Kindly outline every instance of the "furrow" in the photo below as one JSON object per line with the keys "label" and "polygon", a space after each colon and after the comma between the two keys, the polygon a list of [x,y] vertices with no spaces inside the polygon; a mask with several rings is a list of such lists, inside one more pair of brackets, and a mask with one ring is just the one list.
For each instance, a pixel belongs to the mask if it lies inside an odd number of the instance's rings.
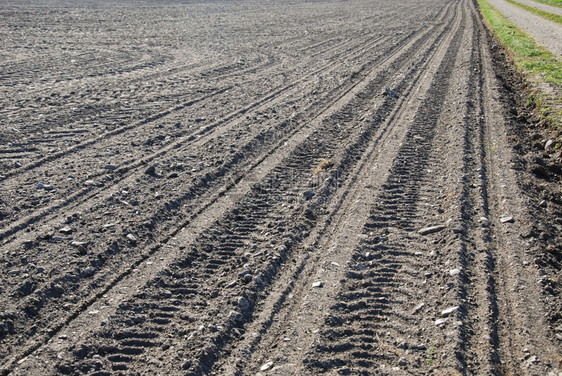
{"label": "furrow", "polygon": [[[139,265],[140,262],[146,259],[146,256],[144,256],[144,257],[140,259],[140,261],[138,261],[133,264],[133,267]],[[130,273],[131,272],[128,272],[122,275],[123,277],[119,277],[116,281],[115,283],[119,282],[119,280]],[[373,90],[376,88],[377,91],[382,89],[379,87],[381,86],[374,86],[374,87],[370,89]],[[81,303],[79,310],[80,311],[84,309],[84,305],[82,304]],[[56,329],[55,331],[56,333],[59,329],[60,331],[61,326],[57,325],[56,328],[60,328],[58,329]],[[74,317],[75,314],[73,314],[70,317],[71,320],[73,316]],[[36,346],[32,346],[31,349],[35,347]],[[411,49],[414,47],[410,46]],[[177,233],[177,230],[173,230],[176,231]],[[174,233],[173,231],[172,234]],[[114,284],[110,285],[111,286]]]}
{"label": "furrow", "polygon": [[[447,271],[435,269],[434,263],[443,264],[435,260],[440,258],[442,246],[454,248],[459,242],[457,229],[445,218],[459,208],[446,208],[447,187],[442,179],[454,179],[456,166],[442,163],[443,153],[454,154],[455,150],[447,150],[449,139],[444,136],[451,125],[446,124],[454,105],[446,100],[447,96],[457,91],[456,80],[452,74],[469,59],[460,59],[467,22],[465,4],[461,2],[459,6],[460,24],[434,77],[431,85],[396,158],[363,230],[363,238],[353,253],[339,294],[321,328],[321,334],[306,360],[308,372],[335,371],[345,374],[380,373],[407,374],[413,370],[420,373],[437,366],[440,372],[456,373],[461,367],[456,359],[440,358],[439,354],[449,354],[454,345],[447,342],[446,337],[454,335],[458,323],[448,316],[440,323],[441,300],[456,293]],[[450,227],[436,228],[435,234],[423,229],[432,225],[441,225],[448,222]],[[441,113],[432,113],[432,103],[445,103]],[[427,301],[434,295],[433,288],[439,289],[439,301]],[[468,71],[466,64],[462,70]]]}
{"label": "furrow", "polygon": [[[234,298],[244,284],[239,281],[234,283],[232,292],[224,289],[240,276],[248,275],[235,270],[241,267],[241,253],[253,242],[259,251],[254,255],[247,256],[243,253],[243,257],[255,257],[263,266],[262,273],[251,272],[260,279],[246,281],[254,290],[243,294],[250,307],[260,289],[260,283],[267,284],[277,272],[278,268],[292,247],[291,242],[300,242],[314,222],[320,205],[331,193],[330,181],[325,181],[307,210],[302,211],[302,187],[306,187],[312,168],[321,157],[328,157],[350,136],[358,141],[350,146],[360,151],[366,141],[361,136],[365,129],[347,129],[331,119],[345,119],[348,111],[356,111],[367,103],[369,98],[380,93],[382,83],[374,81],[371,85],[368,81],[360,90],[366,90],[367,97],[354,93],[339,106],[341,113],[333,112],[311,130],[309,136],[288,157],[275,167],[252,189],[251,194],[243,196],[235,208],[223,216],[199,235],[191,231],[179,232],[174,242],[185,243],[179,249],[184,258],[173,262],[156,274],[162,276],[172,273],[174,278],[151,277],[145,286],[144,292],[124,301],[132,304],[121,304],[116,309],[119,314],[104,316],[113,321],[110,328],[117,328],[123,325],[120,317],[133,317],[131,322],[143,325],[142,317],[135,320],[139,312],[148,312],[146,317],[157,317],[145,320],[151,331],[171,331],[179,317],[198,317],[199,324],[203,318],[216,319],[223,324],[208,330],[216,334],[211,342],[197,345],[192,340],[186,351],[203,357],[193,364],[183,364],[187,368],[193,368],[195,372],[201,372],[210,367],[222,343],[239,330],[237,322],[244,322],[244,314],[228,312],[228,302],[212,305],[216,307],[224,307],[225,312],[214,313],[199,309],[201,301],[209,298],[218,299],[224,294],[226,300]],[[154,312],[151,302],[171,296],[177,291],[187,291],[195,289],[186,285],[195,282],[199,289],[197,296],[187,301],[182,299],[182,314],[175,314],[173,320]],[[272,247],[269,231],[274,231],[275,238],[282,238],[288,226],[295,234],[287,234],[287,244],[283,247]],[[118,357],[107,358],[109,369],[126,369],[127,358]],[[393,106],[394,99],[387,96],[384,100],[388,112]],[[69,366],[62,362],[57,372],[67,372]],[[294,221],[279,221],[286,212]],[[355,158],[350,156],[343,160],[346,164],[355,163]],[[186,267],[191,273],[183,274],[174,270]],[[49,353],[53,350],[44,348],[36,354]],[[200,326],[194,319],[193,327],[199,330]],[[152,366],[144,364],[148,367],[166,367],[162,364]],[[235,299],[240,308],[246,306]],[[177,253],[169,256],[173,259],[178,257]],[[179,360],[175,359],[172,363],[177,366]],[[113,341],[110,334],[107,341]],[[340,169],[345,171],[345,163]],[[69,323],[70,328],[77,323]],[[117,284],[113,290],[120,289]],[[82,316],[89,317],[85,311]],[[260,227],[269,222],[267,227]],[[136,358],[135,362],[143,362]]]}

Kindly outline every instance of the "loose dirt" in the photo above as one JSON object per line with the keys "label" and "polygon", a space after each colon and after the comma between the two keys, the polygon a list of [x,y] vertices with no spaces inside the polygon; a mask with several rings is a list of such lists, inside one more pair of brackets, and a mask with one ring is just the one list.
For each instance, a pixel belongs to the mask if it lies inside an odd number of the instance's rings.
{"label": "loose dirt", "polygon": [[0,374],[5,375],[312,375],[317,374],[406,375],[561,375],[560,233],[562,208],[559,168],[528,118],[521,83],[489,36],[474,2],[468,0],[308,2],[265,3],[245,0],[229,2],[4,2],[2,8],[0,175]]}

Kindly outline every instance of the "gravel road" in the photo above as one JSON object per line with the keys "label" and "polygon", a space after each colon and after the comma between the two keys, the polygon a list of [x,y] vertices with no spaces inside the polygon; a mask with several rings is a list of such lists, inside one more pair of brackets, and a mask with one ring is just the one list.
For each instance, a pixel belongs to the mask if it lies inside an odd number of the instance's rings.
{"label": "gravel road", "polygon": [[[489,0],[489,3],[509,19],[516,26],[530,35],[540,44],[558,56],[562,57],[562,25],[545,19],[509,3],[504,0]],[[533,3],[531,0],[527,3]]]}
{"label": "gravel road", "polygon": [[[391,375],[557,375],[561,373],[560,234],[562,201],[549,173],[543,140],[530,143],[516,132],[524,121],[513,98],[521,98],[506,58],[493,44],[474,0],[227,1],[112,1],[73,2],[44,0],[37,2],[3,1],[1,7],[0,120],[0,375]],[[528,158],[540,166],[531,171],[522,152],[529,143],[538,149]]]}
{"label": "gravel road", "polygon": [[517,0],[517,2],[530,6],[543,11],[555,14],[560,15],[562,16],[562,8],[541,3],[531,0]]}

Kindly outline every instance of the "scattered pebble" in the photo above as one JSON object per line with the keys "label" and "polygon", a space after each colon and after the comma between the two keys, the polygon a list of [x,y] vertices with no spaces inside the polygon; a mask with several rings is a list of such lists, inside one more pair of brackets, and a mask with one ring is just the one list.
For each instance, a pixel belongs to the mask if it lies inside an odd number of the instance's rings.
{"label": "scattered pebble", "polygon": [[155,165],[153,165],[149,166],[145,171],[145,174],[152,175],[154,175],[156,173],[156,169]]}
{"label": "scattered pebble", "polygon": [[264,364],[260,367],[260,371],[265,371],[269,369],[273,366],[273,363],[274,362],[270,361]]}
{"label": "scattered pebble", "polygon": [[425,305],[425,303],[421,302],[423,303],[420,303],[413,309],[412,314],[415,314],[419,312]]}
{"label": "scattered pebble", "polygon": [[59,230],[61,233],[68,234],[72,232],[72,229],[70,227],[66,226],[64,227]]}
{"label": "scattered pebble", "polygon": [[243,297],[239,297],[237,301],[237,302],[239,306],[242,310],[245,310],[249,308],[249,302]]}
{"label": "scattered pebble", "polygon": [[547,141],[546,142],[544,148],[546,150],[550,148],[554,143],[554,140],[550,139]]}
{"label": "scattered pebble", "polygon": [[438,232],[443,230],[447,227],[443,225],[435,225],[437,226],[433,226],[420,229],[418,232],[421,235],[426,235]]}
{"label": "scattered pebble", "polygon": [[89,242],[79,241],[72,241],[71,244],[71,246],[76,247],[83,247],[87,245],[88,243]]}
{"label": "scattered pebble", "polygon": [[542,200],[539,204],[540,207],[546,208],[547,206],[548,205],[546,200]]}
{"label": "scattered pebble", "polygon": [[442,318],[440,319],[439,319],[435,321],[435,325],[438,326],[442,325],[449,320],[447,319],[449,318]]}
{"label": "scattered pebble", "polygon": [[46,186],[42,183],[38,183],[36,186],[37,189],[42,189]]}
{"label": "scattered pebble", "polygon": [[407,365],[407,361],[406,359],[402,357],[402,359],[401,357],[398,361],[398,365],[403,367]]}
{"label": "scattered pebble", "polygon": [[513,223],[514,221],[514,220],[513,216],[508,216],[500,218],[500,222],[503,223]]}
{"label": "scattered pebble", "polygon": [[105,164],[105,169],[110,170],[115,170],[117,168],[116,165],[112,164],[107,164],[106,166]]}
{"label": "scattered pebble", "polygon": [[529,357],[525,365],[526,367],[530,367],[533,363],[537,363],[538,361],[538,360],[537,356],[533,355],[534,356]]}
{"label": "scattered pebble", "polygon": [[456,311],[459,309],[459,306],[453,306],[455,307],[450,307],[442,311],[441,314],[443,316],[447,316]]}
{"label": "scattered pebble", "polygon": [[132,234],[130,233],[126,235],[126,237],[129,241],[131,244],[135,244],[137,241],[136,237]]}
{"label": "scattered pebble", "polygon": [[489,224],[489,219],[486,217],[480,217],[480,218],[478,222],[485,226]]}
{"label": "scattered pebble", "polygon": [[305,191],[303,194],[304,198],[308,200],[312,198],[315,194],[313,191]]}
{"label": "scattered pebble", "polygon": [[455,276],[461,273],[460,269],[454,268],[456,269],[451,269],[449,272],[450,276]]}
{"label": "scattered pebble", "polygon": [[312,287],[317,288],[323,287],[323,282],[321,281],[316,281],[318,282],[314,282],[312,285]]}
{"label": "scattered pebble", "polygon": [[399,97],[393,90],[389,88],[385,88],[385,92],[384,90],[383,95],[389,96],[395,99],[399,98]]}

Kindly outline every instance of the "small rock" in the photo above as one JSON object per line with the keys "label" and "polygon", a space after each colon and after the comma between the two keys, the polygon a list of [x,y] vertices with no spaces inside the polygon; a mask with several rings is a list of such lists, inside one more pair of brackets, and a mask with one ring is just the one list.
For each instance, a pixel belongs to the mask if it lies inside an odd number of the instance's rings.
{"label": "small rock", "polygon": [[450,307],[442,311],[441,314],[443,316],[447,316],[456,311],[459,309],[459,306],[453,306],[455,307]]}
{"label": "small rock", "polygon": [[239,312],[235,311],[230,311],[228,315],[228,318],[235,321],[241,322],[243,319],[243,317]]}
{"label": "small rock", "polygon": [[305,191],[303,194],[303,195],[307,201],[308,200],[311,199],[316,194],[312,191]]}
{"label": "small rock", "polygon": [[537,363],[538,361],[538,360],[537,356],[533,355],[534,356],[530,356],[528,360],[527,360],[525,365],[526,367],[530,367],[533,363]]}
{"label": "small rock", "polygon": [[321,281],[316,281],[318,282],[314,282],[312,285],[312,287],[316,288],[320,288],[323,287],[323,282]]}
{"label": "small rock", "polygon": [[546,150],[550,148],[554,143],[554,140],[550,139],[547,141],[546,142],[544,148]]}
{"label": "small rock", "polygon": [[245,276],[251,274],[251,270],[247,269],[245,269],[239,273],[239,277],[243,278]]}
{"label": "small rock", "polygon": [[436,225],[438,226],[433,226],[420,229],[418,232],[421,235],[426,235],[444,230],[447,227],[443,225]]}
{"label": "small rock", "polygon": [[237,302],[239,306],[242,310],[245,310],[249,308],[249,302],[243,297],[239,297],[237,301]]}
{"label": "small rock", "polygon": [[73,241],[69,244],[73,247],[77,248],[78,250],[79,255],[86,255],[87,253],[87,248],[88,242],[74,241]]}
{"label": "small rock", "polygon": [[426,304],[422,302],[422,303],[419,304],[413,309],[412,314],[415,314],[419,312],[425,305]]}
{"label": "small rock", "polygon": [[449,318],[442,318],[440,319],[439,319],[435,321],[435,325],[438,326],[442,325],[449,320],[447,319]]}
{"label": "small rock", "polygon": [[107,164],[106,166],[105,164],[105,169],[110,170],[115,170],[117,168],[116,165],[112,164]]}
{"label": "small rock", "polygon": [[478,221],[480,223],[484,226],[487,226],[489,223],[489,219],[486,217],[480,217]]}
{"label": "small rock", "polygon": [[36,189],[42,189],[46,186],[42,183],[39,183],[36,185]]}
{"label": "small rock", "polygon": [[451,269],[449,272],[450,276],[455,276],[461,273],[460,269],[454,268],[456,269]]}
{"label": "small rock", "polygon": [[48,191],[51,191],[55,188],[51,185],[44,185],[44,189]]}
{"label": "small rock", "polygon": [[546,200],[542,200],[539,204],[540,207],[546,208],[547,206],[548,205]]}
{"label": "small rock", "polygon": [[84,183],[85,186],[91,186],[95,185],[95,181],[93,180],[86,180]]}
{"label": "small rock", "polygon": [[398,361],[398,365],[402,367],[406,366],[407,364],[407,360],[404,358],[400,358]]}
{"label": "small rock", "polygon": [[149,166],[145,171],[145,174],[152,175],[154,175],[156,173],[156,169],[155,165],[153,165]]}
{"label": "small rock", "polygon": [[385,88],[383,95],[387,95],[395,99],[399,98],[399,97],[393,90],[389,88]]}
{"label": "small rock", "polygon": [[500,222],[503,223],[513,223],[514,221],[514,220],[513,216],[508,216],[500,218]]}
{"label": "small rock", "polygon": [[265,371],[269,369],[273,366],[273,363],[274,362],[270,361],[264,364],[260,367],[260,371]]}
{"label": "small rock", "polygon": [[132,234],[130,233],[126,235],[126,237],[129,241],[131,244],[135,244],[137,241],[136,237]]}
{"label": "small rock", "polygon": [[72,232],[72,229],[70,227],[66,226],[62,228],[58,231],[65,234],[68,234]]}
{"label": "small rock", "polygon": [[23,240],[22,243],[23,246],[28,249],[33,247],[34,246],[34,242],[33,240],[25,239],[27,240]]}

